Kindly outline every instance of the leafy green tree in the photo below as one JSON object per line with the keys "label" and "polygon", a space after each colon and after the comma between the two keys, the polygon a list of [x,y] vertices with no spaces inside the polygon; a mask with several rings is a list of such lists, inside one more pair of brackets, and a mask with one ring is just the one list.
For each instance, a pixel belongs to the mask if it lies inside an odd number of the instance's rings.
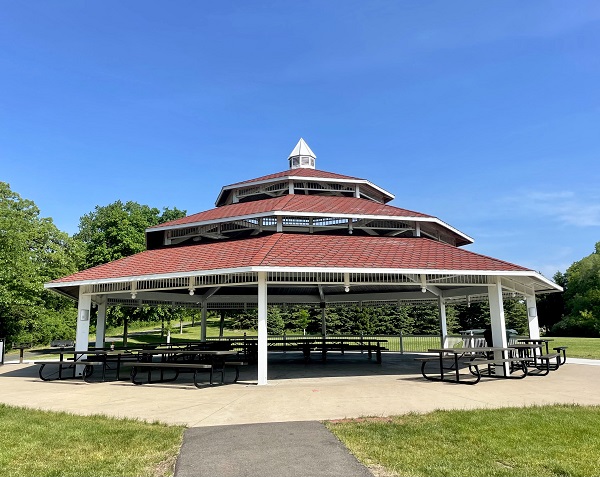
{"label": "leafy green tree", "polygon": [[77,245],[66,233],[59,231],[50,218],[41,218],[39,209],[33,201],[25,199],[11,190],[9,184],[0,181],[0,336],[5,336],[8,341],[46,342],[56,338],[69,338],[73,332],[71,327],[65,324],[75,321],[75,312],[71,302],[43,288],[44,282],[75,272],[78,253]]}
{"label": "leafy green tree", "polygon": [[146,249],[145,234],[146,229],[164,222],[184,217],[187,213],[176,208],[172,209],[164,208],[162,212],[156,208],[130,201],[124,203],[119,200],[106,206],[96,206],[95,210],[80,218],[79,231],[74,237],[83,244],[84,251],[81,269],[85,269],[144,251]]}
{"label": "leafy green tree", "polygon": [[275,335],[279,335],[283,334],[285,325],[284,320],[283,320],[280,307],[276,306],[269,306],[267,316],[267,330],[268,334]]}
{"label": "leafy green tree", "polygon": [[518,334],[528,334],[528,327],[527,306],[523,300],[510,299],[512,300],[504,300],[504,307],[506,329],[512,329],[516,330]]}
{"label": "leafy green tree", "polygon": [[574,263],[567,270],[564,298],[566,315],[564,319],[554,325],[551,331],[553,335],[582,336],[595,337],[600,336],[600,242],[597,242],[593,253]]}
{"label": "leafy green tree", "polygon": [[294,323],[295,323],[297,329],[305,332],[307,328],[310,323],[310,314],[308,310],[304,308],[301,308],[296,311]]}
{"label": "leafy green tree", "polygon": [[[138,253],[146,250],[145,230],[150,227],[185,216],[186,212],[176,208],[172,209],[164,208],[161,212],[158,208],[154,208],[131,201],[124,203],[119,200],[106,206],[96,206],[95,210],[85,215],[80,218],[79,231],[74,237],[81,245],[82,251],[82,257],[79,264],[80,269],[85,269]],[[168,307],[145,309],[135,309],[116,307],[110,307],[107,312],[107,323],[111,326],[120,326],[126,318],[130,321],[159,322],[169,321],[176,318],[176,311]]]}

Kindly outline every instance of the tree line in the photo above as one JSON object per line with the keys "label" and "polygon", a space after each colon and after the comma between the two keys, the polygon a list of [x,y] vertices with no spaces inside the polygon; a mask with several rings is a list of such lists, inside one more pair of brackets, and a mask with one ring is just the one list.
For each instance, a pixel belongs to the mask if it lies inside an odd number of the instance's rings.
{"label": "tree line", "polygon": [[[40,217],[40,211],[33,201],[23,198],[4,182],[0,182],[0,336],[11,342],[47,343],[54,339],[74,338],[76,322],[76,306],[72,301],[43,288],[45,282],[146,250],[145,230],[160,223],[186,216],[186,211],[167,207],[160,209],[130,201],[117,201],[94,209],[80,218],[78,232],[72,236],[58,229],[50,218]],[[574,264],[563,274],[558,271],[553,280],[565,288],[565,294],[551,294],[538,299],[540,323],[551,333],[569,335],[600,336],[600,241],[594,253]],[[326,310],[327,333],[368,334],[392,334],[405,333],[426,334],[439,332],[438,306],[395,306],[361,307],[327,305]],[[321,329],[321,309],[301,306],[269,306],[268,326],[270,333],[296,332],[319,333]],[[190,319],[194,312],[189,310],[174,310],[166,307],[133,309],[112,307],[107,311],[107,327],[121,327],[124,320],[144,323]],[[447,306],[448,331],[455,332],[465,329],[483,328],[490,322],[488,303],[474,303],[469,305]],[[524,334],[527,330],[527,314],[525,304],[517,299],[505,302],[506,326]],[[229,326],[239,329],[253,329],[256,325],[256,309],[243,312],[226,312]]]}

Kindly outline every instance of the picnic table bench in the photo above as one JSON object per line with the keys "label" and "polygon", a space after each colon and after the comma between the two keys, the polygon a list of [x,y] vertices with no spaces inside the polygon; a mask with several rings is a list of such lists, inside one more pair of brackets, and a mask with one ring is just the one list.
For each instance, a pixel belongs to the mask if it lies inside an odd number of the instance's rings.
{"label": "picnic table bench", "polygon": [[[223,373],[223,368],[219,368],[215,367],[211,364],[203,363],[188,363],[166,362],[136,362],[131,364],[131,382],[136,385],[144,384],[140,381],[136,381],[136,377],[140,368],[147,368],[147,381],[149,384],[155,382],[167,382],[176,380],[181,372],[193,372],[193,379],[194,385],[198,388],[203,387],[198,380],[198,375],[199,371],[208,371],[210,376],[209,381],[210,385],[213,385],[213,381],[214,373],[217,372],[221,374],[221,384],[224,380]],[[152,370],[161,370],[161,378],[158,380],[152,380]],[[163,374],[165,370],[174,372],[174,378],[165,379]]]}

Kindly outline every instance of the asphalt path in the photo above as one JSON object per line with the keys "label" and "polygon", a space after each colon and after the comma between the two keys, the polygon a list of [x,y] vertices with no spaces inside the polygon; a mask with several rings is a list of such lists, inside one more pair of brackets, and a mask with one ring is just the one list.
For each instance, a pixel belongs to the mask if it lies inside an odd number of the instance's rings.
{"label": "asphalt path", "polygon": [[322,423],[315,421],[270,423],[190,428],[185,431],[182,448],[176,464],[175,477],[318,477],[373,477],[372,473],[355,458],[345,447]]}

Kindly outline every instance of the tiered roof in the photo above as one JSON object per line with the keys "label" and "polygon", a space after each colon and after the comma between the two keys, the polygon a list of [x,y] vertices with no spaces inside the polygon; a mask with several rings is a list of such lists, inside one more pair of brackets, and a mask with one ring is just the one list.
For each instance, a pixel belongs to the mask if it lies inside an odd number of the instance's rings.
{"label": "tiered roof", "polygon": [[[322,283],[337,287],[350,283],[350,272],[358,274],[378,288],[379,292],[387,291],[400,283],[403,291],[435,291],[426,295],[433,300],[441,287],[457,296],[486,292],[486,285],[503,276],[506,288],[526,293],[542,292],[561,289],[537,273],[520,266],[458,248],[473,242],[471,238],[436,217],[386,204],[395,196],[367,180],[315,169],[316,156],[302,139],[288,158],[293,169],[225,186],[217,199],[217,207],[147,229],[147,251],[52,281],[48,286],[76,298],[81,285],[87,288],[85,293],[106,294],[113,303],[125,303],[120,294],[131,293],[130,306],[136,306],[135,298],[144,281],[145,293],[152,293],[167,303],[186,299],[193,305],[194,287],[214,286],[208,293],[212,301],[227,296],[228,301],[236,298],[223,291],[234,285],[255,284],[257,273],[264,271],[277,276],[269,286],[271,294],[284,296],[306,292],[324,298]],[[344,286],[340,291],[345,296],[350,287]],[[158,290],[168,291],[167,295],[159,295]],[[336,277],[324,277],[329,271]]]}

